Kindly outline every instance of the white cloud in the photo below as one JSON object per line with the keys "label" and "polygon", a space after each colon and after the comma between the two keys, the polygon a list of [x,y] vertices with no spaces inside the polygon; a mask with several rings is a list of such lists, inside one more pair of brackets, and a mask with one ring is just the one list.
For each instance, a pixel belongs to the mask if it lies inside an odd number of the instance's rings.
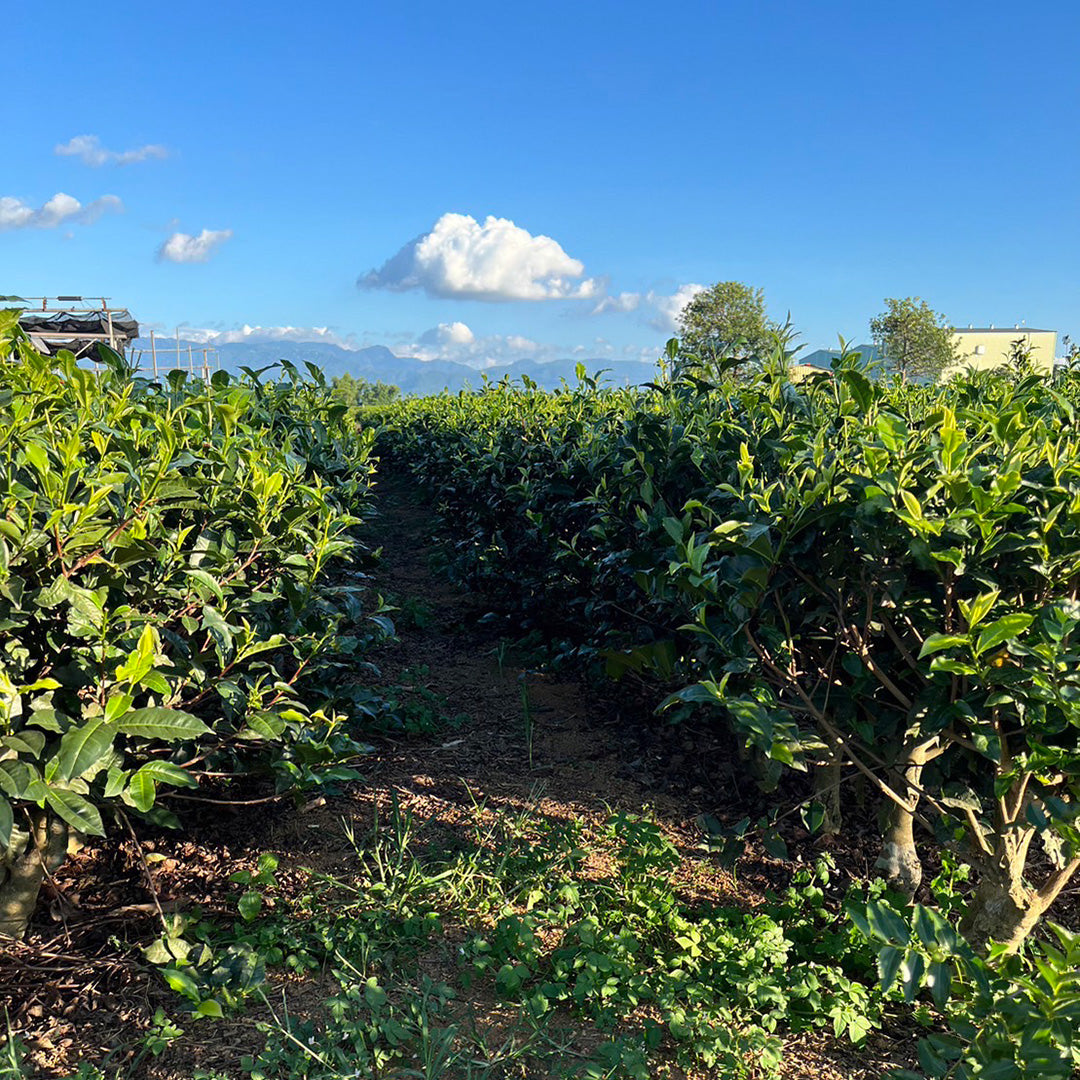
{"label": "white cloud", "polygon": [[[355,340],[351,335],[343,337],[329,327],[297,327],[289,326],[265,327],[245,324],[239,328],[227,329],[201,328],[182,326],[178,329],[183,340],[215,346],[242,342],[263,343],[283,341],[307,343],[318,342],[335,345],[348,349],[358,348]],[[173,331],[155,325],[155,329],[161,329],[165,336]]]}
{"label": "white cloud", "polygon": [[593,310],[592,314],[601,314],[607,312],[631,312],[638,309],[642,302],[643,295],[639,293],[623,292],[615,296],[606,296],[602,298]]}
{"label": "white cloud", "polygon": [[442,345],[452,346],[471,345],[475,340],[475,336],[470,328],[459,320],[452,323],[441,323],[436,327],[423,333],[419,340],[422,344],[435,346]]}
{"label": "white cloud", "polygon": [[113,195],[105,195],[85,205],[72,196],[59,192],[37,209],[15,197],[9,196],[0,197],[0,231],[23,228],[53,228],[63,224],[91,224],[107,212],[123,210],[121,199]]}
{"label": "white cloud", "polygon": [[357,279],[361,288],[401,291],[422,289],[432,296],[493,301],[589,298],[597,295],[601,287],[595,279],[583,278],[584,264],[568,255],[554,239],[542,235],[534,236],[510,220],[489,215],[482,224],[469,215],[445,213],[430,231],[407,244],[391,259]]}
{"label": "white cloud", "polygon": [[425,361],[448,360],[480,369],[525,358],[545,361],[568,355],[569,350],[560,346],[539,343],[521,335],[492,335],[478,336],[463,322],[441,324],[424,332],[414,339],[411,335],[393,346],[392,351],[399,356],[411,356]]}
{"label": "white cloud", "polygon": [[58,155],[78,157],[83,163],[92,167],[99,167],[109,164],[127,165],[152,159],[163,159],[169,157],[169,152],[163,145],[151,144],[127,151],[113,151],[102,146],[99,137],[95,135],[80,135],[73,137],[68,143],[56,145],[54,152]]}
{"label": "white cloud", "polygon": [[693,297],[705,290],[705,286],[693,282],[679,286],[673,294],[660,293],[654,290],[644,293],[623,292],[615,296],[607,296],[601,299],[593,309],[592,314],[597,315],[611,312],[626,313],[645,308],[651,309],[654,314],[648,321],[649,325],[664,332],[674,332],[677,328],[677,317]]}
{"label": "white cloud", "polygon": [[666,295],[650,292],[647,296],[648,303],[658,311],[656,317],[650,321],[650,325],[666,332],[673,332],[678,328],[677,317],[694,297],[706,290],[706,286],[695,283],[680,285],[674,294]]}
{"label": "white cloud", "polygon": [[159,248],[158,255],[160,260],[178,263],[205,263],[215,249],[233,236],[232,229],[213,231],[204,228],[196,237],[179,231],[172,234]]}

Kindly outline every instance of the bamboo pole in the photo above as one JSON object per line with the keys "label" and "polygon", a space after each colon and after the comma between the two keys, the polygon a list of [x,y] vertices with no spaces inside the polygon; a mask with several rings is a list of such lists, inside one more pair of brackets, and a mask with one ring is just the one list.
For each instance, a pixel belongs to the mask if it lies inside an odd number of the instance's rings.
{"label": "bamboo pole", "polygon": [[150,335],[152,358],[153,371],[154,379],[157,380],[159,375],[158,368],[156,346],[155,334],[154,330],[150,330]]}

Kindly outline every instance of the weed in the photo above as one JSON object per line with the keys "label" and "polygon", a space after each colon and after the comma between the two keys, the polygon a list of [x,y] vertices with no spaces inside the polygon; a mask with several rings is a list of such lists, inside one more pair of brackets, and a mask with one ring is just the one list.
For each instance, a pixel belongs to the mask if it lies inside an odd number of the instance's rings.
{"label": "weed", "polygon": [[509,649],[509,641],[505,638],[500,638],[500,641],[493,651],[497,663],[499,678],[503,679],[505,666]]}
{"label": "weed", "polygon": [[[285,999],[263,1026],[267,1046],[248,1063],[253,1077],[329,1078],[388,1075],[454,1080],[530,1074],[533,1066],[580,1080],[635,1080],[656,1075],[660,1060],[733,1078],[778,1076],[784,1034],[825,1026],[858,1045],[880,1021],[884,1000],[877,988],[872,949],[840,913],[828,859],[798,873],[787,891],[751,912],[686,902],[678,889],[681,855],[659,824],[647,816],[618,811],[587,839],[582,823],[548,819],[533,807],[494,808],[471,793],[471,824],[455,844],[423,843],[423,826],[394,793],[363,837],[344,823],[356,859],[350,877],[311,874],[311,894],[292,902],[289,912],[261,905],[227,931],[185,930],[188,952],[172,948],[171,985],[195,1002],[176,969],[194,979],[199,998],[236,1008],[247,994],[264,995],[261,985],[214,982],[214,974],[235,951],[252,950],[265,962],[319,965],[335,984],[321,1016],[293,1017]],[[518,1017],[494,1038],[457,1003],[485,987]],[[593,1054],[583,1057],[550,1025],[553,1015],[566,1013],[608,1037]],[[249,892],[274,890],[272,864],[234,876]],[[457,954],[457,975],[443,983],[432,978],[420,957],[441,957],[444,972]],[[464,940],[448,941],[442,924],[449,918],[465,930]]]}
{"label": "weed", "polygon": [[6,1031],[3,1043],[0,1047],[0,1080],[22,1080],[25,1074],[23,1068],[26,1061],[26,1046],[12,1030],[9,1018],[5,1014],[5,1023]]}
{"label": "weed", "polygon": [[444,730],[458,728],[469,719],[463,714],[448,715],[446,697],[432,690],[429,684],[430,671],[425,665],[403,670],[396,685],[379,687],[363,691],[369,700],[368,713],[371,725],[376,730],[393,734],[428,735]]}
{"label": "weed", "polygon": [[395,612],[395,623],[399,628],[414,630],[425,630],[433,624],[434,618],[434,612],[430,605],[424,601],[415,597],[406,597],[402,598],[387,596],[386,601],[388,609]]}
{"label": "weed", "polygon": [[520,695],[525,741],[529,768],[532,769],[534,764],[534,720],[526,672],[520,676]]}

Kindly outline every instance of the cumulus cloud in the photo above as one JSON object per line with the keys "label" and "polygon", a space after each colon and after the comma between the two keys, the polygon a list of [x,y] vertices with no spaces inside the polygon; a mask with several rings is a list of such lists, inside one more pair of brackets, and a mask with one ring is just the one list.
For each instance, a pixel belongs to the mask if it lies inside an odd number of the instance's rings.
{"label": "cumulus cloud", "polygon": [[424,332],[419,339],[421,344],[436,346],[452,346],[471,345],[475,340],[475,336],[470,328],[459,320],[451,323],[441,323],[436,327]]}
{"label": "cumulus cloud", "polygon": [[241,328],[223,329],[187,327],[179,327],[182,340],[215,346],[236,343],[270,343],[283,341],[305,343],[317,342],[335,345],[348,349],[354,349],[358,347],[352,335],[342,336],[329,327],[301,327],[287,326],[267,327],[244,324]]}
{"label": "cumulus cloud", "polygon": [[234,235],[230,229],[216,231],[204,229],[197,236],[175,231],[159,248],[158,254],[159,260],[177,263],[199,263],[206,262],[215,249]]}
{"label": "cumulus cloud", "polygon": [[92,167],[99,167],[109,164],[127,165],[153,159],[163,159],[169,156],[168,150],[162,145],[150,144],[134,149],[123,151],[112,151],[103,146],[97,135],[77,135],[68,142],[55,146],[55,154],[63,156],[73,156],[79,158],[83,163]]}
{"label": "cumulus cloud", "polygon": [[592,314],[597,315],[611,312],[624,313],[645,309],[653,311],[653,315],[648,321],[649,325],[664,332],[674,332],[677,328],[677,317],[693,297],[704,291],[706,287],[695,283],[682,284],[672,295],[651,290],[645,293],[623,292],[615,296],[604,296],[593,309]]}
{"label": "cumulus cloud", "polygon": [[123,210],[122,200],[113,195],[105,195],[85,205],[72,196],[59,192],[39,207],[34,207],[15,197],[9,196],[0,197],[0,231],[24,228],[53,228],[63,224],[90,224],[99,219],[105,212]]}
{"label": "cumulus cloud", "polygon": [[706,286],[695,283],[689,283],[680,286],[673,294],[667,295],[650,292],[648,296],[648,302],[657,312],[656,317],[650,320],[650,325],[666,332],[673,332],[678,328],[677,319],[680,313],[693,298],[706,290]]}
{"label": "cumulus cloud", "polygon": [[568,255],[552,237],[531,234],[508,219],[488,216],[482,224],[469,215],[446,213],[437,221],[431,231],[411,241],[381,267],[361,276],[357,283],[361,288],[400,291],[422,289],[431,296],[494,301],[590,298],[601,292],[597,280],[584,277],[584,263]]}
{"label": "cumulus cloud", "polygon": [[414,339],[410,334],[391,348],[397,355],[415,357],[424,361],[449,360],[479,369],[526,358],[543,361],[568,355],[569,350],[552,344],[542,344],[521,335],[489,335],[477,336],[464,322],[440,323]]}

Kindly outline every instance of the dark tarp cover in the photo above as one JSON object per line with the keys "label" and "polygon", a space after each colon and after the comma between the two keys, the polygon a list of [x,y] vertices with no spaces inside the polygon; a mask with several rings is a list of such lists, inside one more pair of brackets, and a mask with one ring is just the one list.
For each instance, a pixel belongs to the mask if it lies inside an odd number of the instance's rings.
{"label": "dark tarp cover", "polygon": [[[24,331],[33,334],[64,334],[74,337],[91,334],[109,334],[109,320],[105,311],[98,311],[24,312],[20,315],[19,324]],[[137,338],[139,330],[137,322],[126,309],[119,309],[112,312],[112,331],[121,345]]]}

